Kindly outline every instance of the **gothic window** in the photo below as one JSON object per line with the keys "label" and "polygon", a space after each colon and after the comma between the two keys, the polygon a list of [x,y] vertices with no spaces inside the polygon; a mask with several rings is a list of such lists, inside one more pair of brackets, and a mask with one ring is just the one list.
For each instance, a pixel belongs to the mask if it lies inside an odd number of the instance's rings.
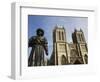
{"label": "gothic window", "polygon": [[61,40],[61,32],[59,30],[59,40]]}
{"label": "gothic window", "polygon": [[62,40],[64,40],[64,33],[62,31]]}
{"label": "gothic window", "polygon": [[81,39],[83,42],[83,37],[81,33]]}
{"label": "gothic window", "polygon": [[78,36],[77,40],[80,42],[81,41],[81,37],[79,33],[77,36]]}
{"label": "gothic window", "polygon": [[79,40],[82,41],[82,38],[80,33],[79,36]]}
{"label": "gothic window", "polygon": [[88,57],[85,53],[84,58],[85,61],[87,65],[88,62]]}
{"label": "gothic window", "polygon": [[66,65],[66,58],[63,54],[61,57],[61,63],[62,65]]}

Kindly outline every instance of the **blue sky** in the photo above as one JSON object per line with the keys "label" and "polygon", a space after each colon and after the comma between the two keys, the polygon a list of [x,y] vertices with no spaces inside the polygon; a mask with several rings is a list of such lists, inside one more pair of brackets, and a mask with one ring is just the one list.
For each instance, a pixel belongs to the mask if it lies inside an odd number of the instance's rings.
{"label": "blue sky", "polygon": [[[28,38],[32,37],[30,36],[35,36],[36,34],[36,29],[41,28],[45,31],[45,35],[44,35],[47,39],[48,41],[49,55],[50,56],[52,52],[52,48],[53,50],[52,45],[53,44],[52,41],[53,43],[52,38],[52,31],[56,25],[60,26],[64,26],[64,27],[66,31],[66,35],[67,41],[68,43],[72,42],[72,35],[71,37],[72,31],[73,33],[75,28],[79,30],[80,30],[80,27],[83,31],[87,42],[88,38],[88,18],[86,17],[78,17],[64,16],[50,16],[36,15],[29,15],[28,18]],[[31,48],[30,50],[29,48],[29,54],[30,52]]]}

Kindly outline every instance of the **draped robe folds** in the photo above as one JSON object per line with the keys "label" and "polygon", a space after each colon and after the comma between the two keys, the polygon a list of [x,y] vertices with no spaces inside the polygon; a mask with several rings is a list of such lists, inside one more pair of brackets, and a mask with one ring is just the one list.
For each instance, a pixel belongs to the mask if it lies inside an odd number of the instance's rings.
{"label": "draped robe folds", "polygon": [[30,55],[28,59],[28,66],[44,66],[45,65],[44,56],[44,50],[47,56],[48,54],[48,48],[47,43],[48,45],[46,38],[44,37],[34,36],[29,39],[29,44],[28,42],[29,47],[33,47],[32,48]]}

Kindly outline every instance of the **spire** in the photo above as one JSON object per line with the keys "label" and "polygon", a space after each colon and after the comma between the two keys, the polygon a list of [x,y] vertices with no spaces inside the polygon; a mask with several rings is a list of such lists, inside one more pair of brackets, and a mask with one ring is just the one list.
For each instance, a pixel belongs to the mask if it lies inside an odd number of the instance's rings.
{"label": "spire", "polygon": [[80,31],[83,32],[83,31],[80,27]]}
{"label": "spire", "polygon": [[77,29],[75,27],[74,31],[77,32]]}

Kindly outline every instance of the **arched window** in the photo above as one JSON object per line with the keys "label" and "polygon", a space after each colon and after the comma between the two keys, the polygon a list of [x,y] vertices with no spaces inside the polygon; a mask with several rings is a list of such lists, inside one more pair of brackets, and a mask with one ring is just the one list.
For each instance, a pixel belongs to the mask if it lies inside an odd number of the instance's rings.
{"label": "arched window", "polygon": [[61,32],[59,30],[59,40],[61,40]]}
{"label": "arched window", "polygon": [[64,32],[62,32],[62,40],[64,40]]}
{"label": "arched window", "polygon": [[80,34],[76,35],[78,36],[78,41],[81,42],[81,35]]}
{"label": "arched window", "polygon": [[88,62],[88,57],[85,53],[84,58],[86,65]]}
{"label": "arched window", "polygon": [[62,65],[66,65],[67,61],[66,63],[66,58],[63,54],[61,57],[61,63]]}

